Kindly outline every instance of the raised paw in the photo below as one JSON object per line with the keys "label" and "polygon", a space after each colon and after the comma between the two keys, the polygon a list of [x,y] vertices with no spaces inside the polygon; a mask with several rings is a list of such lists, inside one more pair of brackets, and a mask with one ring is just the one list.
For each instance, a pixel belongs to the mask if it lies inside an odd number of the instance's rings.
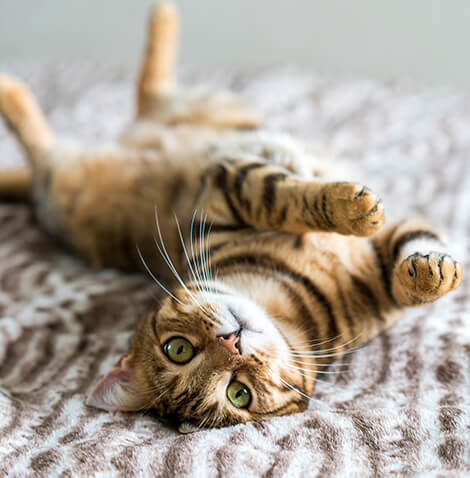
{"label": "raised paw", "polygon": [[417,252],[409,256],[396,266],[394,282],[394,293],[400,298],[400,302],[409,305],[416,305],[433,301],[450,291],[455,289],[459,286],[462,276],[462,266],[450,256],[444,253],[436,252],[431,252],[427,254],[422,254]]}
{"label": "raised paw", "polygon": [[373,193],[370,189],[358,183],[332,183],[329,189],[328,195],[333,206],[335,224],[337,232],[344,234],[349,234],[359,236],[367,236],[372,234],[382,227],[385,221],[383,204],[380,198]]}

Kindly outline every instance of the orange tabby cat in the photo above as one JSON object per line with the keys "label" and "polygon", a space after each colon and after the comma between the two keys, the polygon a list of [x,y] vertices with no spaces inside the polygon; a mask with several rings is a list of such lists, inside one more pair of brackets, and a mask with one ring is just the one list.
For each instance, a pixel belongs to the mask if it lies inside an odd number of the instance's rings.
{"label": "orange tabby cat", "polygon": [[288,136],[260,131],[238,131],[259,125],[255,116],[230,95],[179,90],[173,80],[177,15],[170,5],[160,5],[151,18],[148,43],[138,87],[137,119],[112,147],[87,150],[58,143],[32,96],[22,84],[6,76],[0,76],[0,111],[25,149],[31,166],[31,175],[24,171],[0,172],[0,195],[23,198],[29,191],[40,225],[96,267],[144,268],[168,295],[138,326],[128,352],[93,390],[87,403],[106,410],[155,410],[159,415],[176,417],[183,432],[298,412],[306,408],[317,377],[338,356],[373,337],[392,323],[404,307],[429,303],[459,286],[463,268],[446,253],[446,248],[436,231],[422,219],[405,220],[384,228],[383,205],[375,194],[359,183],[339,181],[342,170],[307,145]]}

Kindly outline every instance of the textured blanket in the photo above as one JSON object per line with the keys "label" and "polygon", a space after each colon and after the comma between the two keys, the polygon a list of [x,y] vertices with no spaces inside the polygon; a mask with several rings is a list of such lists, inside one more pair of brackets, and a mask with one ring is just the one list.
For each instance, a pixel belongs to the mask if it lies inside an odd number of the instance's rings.
{"label": "textured blanket", "polygon": [[[26,206],[0,204],[0,475],[15,477],[221,476],[266,477],[295,476],[467,476],[470,472],[470,187],[470,101],[452,91],[418,88],[402,83],[326,79],[292,69],[276,69],[213,75],[208,82],[238,90],[266,119],[270,127],[292,132],[327,147],[335,154],[356,164],[365,182],[383,196],[388,221],[421,213],[445,229],[454,256],[464,264],[464,281],[460,289],[430,306],[408,311],[396,326],[341,361],[346,371],[323,378],[306,413],[227,428],[182,435],[150,415],[102,412],[85,406],[85,398],[94,383],[125,351],[136,322],[155,302],[156,287],[144,277],[126,275],[113,271],[95,271],[68,256],[38,229]],[[58,135],[68,135],[91,141],[115,136],[132,114],[133,78],[122,69],[92,64],[52,64],[37,65],[3,64],[0,69],[24,79],[36,93]],[[21,154],[4,126],[0,124],[0,168],[21,163]],[[185,73],[183,83],[192,82],[203,75]]]}

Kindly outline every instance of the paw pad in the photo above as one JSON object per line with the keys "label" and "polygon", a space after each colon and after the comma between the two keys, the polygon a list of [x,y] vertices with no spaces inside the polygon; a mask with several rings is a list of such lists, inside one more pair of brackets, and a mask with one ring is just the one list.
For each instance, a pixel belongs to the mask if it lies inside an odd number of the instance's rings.
{"label": "paw pad", "polygon": [[462,266],[447,254],[438,252],[432,252],[425,254],[416,252],[405,259],[397,266],[396,273],[400,284],[409,294],[413,296],[415,302],[430,302],[452,290],[456,289],[460,284],[462,276]]}

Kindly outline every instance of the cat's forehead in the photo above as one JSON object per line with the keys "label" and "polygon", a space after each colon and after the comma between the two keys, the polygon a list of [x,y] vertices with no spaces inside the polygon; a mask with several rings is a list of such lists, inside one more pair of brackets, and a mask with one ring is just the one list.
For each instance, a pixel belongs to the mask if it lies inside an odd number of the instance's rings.
{"label": "cat's forehead", "polygon": [[163,309],[158,314],[154,314],[149,324],[160,341],[173,335],[181,335],[189,339],[196,339],[200,341],[213,336],[213,320],[203,315],[198,310],[182,311],[171,309]]}

